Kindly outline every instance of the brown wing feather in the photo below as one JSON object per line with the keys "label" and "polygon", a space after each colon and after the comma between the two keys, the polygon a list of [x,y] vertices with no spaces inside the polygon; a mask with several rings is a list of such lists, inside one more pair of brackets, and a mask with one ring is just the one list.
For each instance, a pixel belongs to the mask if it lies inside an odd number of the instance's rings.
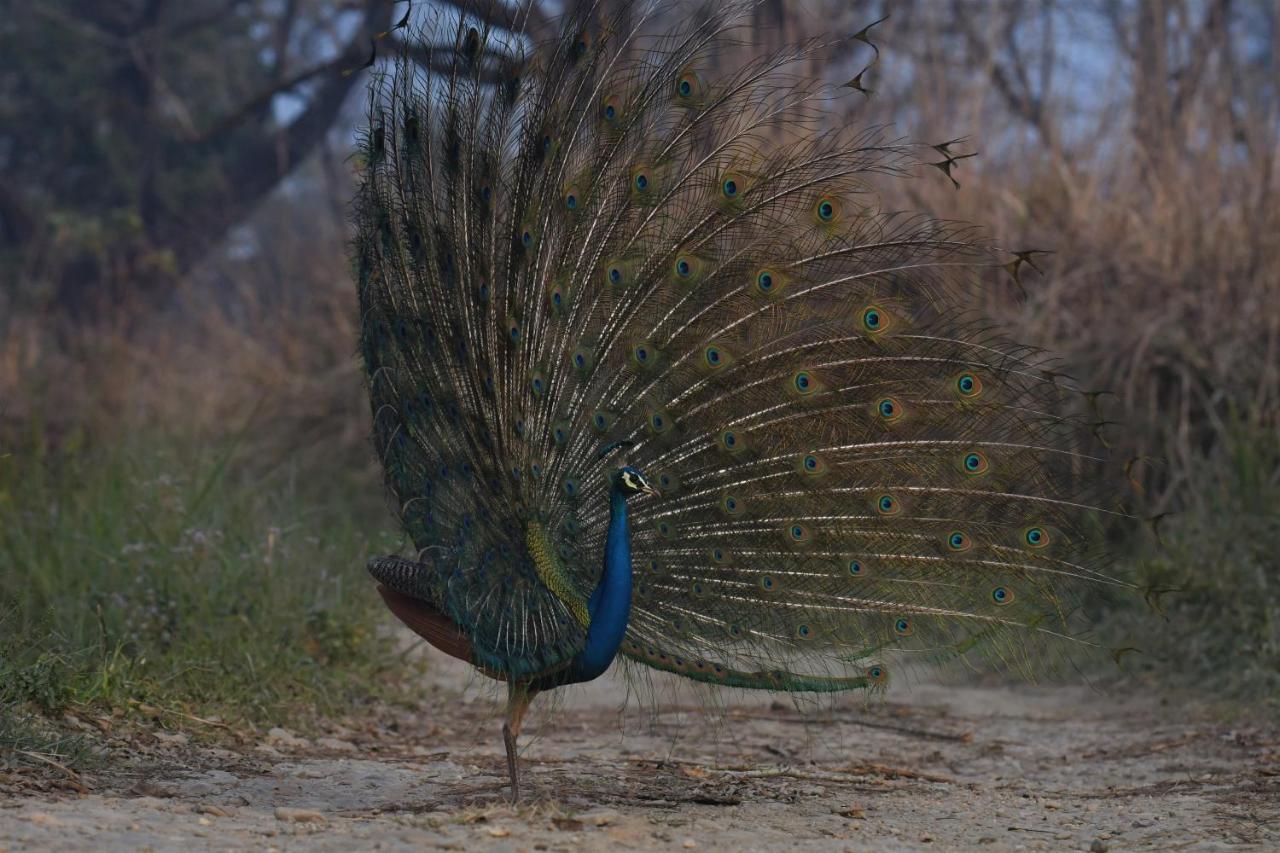
{"label": "brown wing feather", "polygon": [[379,583],[378,591],[393,614],[412,630],[442,652],[472,664],[472,648],[470,640],[459,630],[456,624],[426,602],[396,592]]}

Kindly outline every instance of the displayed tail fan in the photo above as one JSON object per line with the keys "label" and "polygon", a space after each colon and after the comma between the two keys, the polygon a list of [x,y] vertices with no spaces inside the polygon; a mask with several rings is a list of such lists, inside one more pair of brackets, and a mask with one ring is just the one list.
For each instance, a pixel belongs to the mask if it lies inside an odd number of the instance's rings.
{"label": "displayed tail fan", "polygon": [[661,491],[631,498],[629,521],[633,595],[621,654],[636,662],[706,682],[789,691],[823,691],[883,685],[902,663],[977,655],[1035,675],[1051,651],[1079,647],[1078,608],[1091,589],[1116,584],[1089,543],[1109,463],[1094,449],[1079,398],[1035,353],[988,329],[964,305],[1006,260],[968,227],[884,208],[875,187],[886,180],[936,179],[915,155],[932,149],[842,127],[831,110],[853,93],[801,75],[800,67],[828,46],[814,41],[723,68],[724,47],[751,41],[746,3],[712,4],[696,14],[672,14],[672,3],[588,5],[550,42],[534,45],[517,13],[499,30],[465,15],[443,40],[440,26],[421,36],[373,86],[353,247],[376,449],[416,559],[378,576],[387,587],[430,604],[469,638],[475,664],[517,680],[564,668],[587,641],[610,523],[610,492],[621,460]]}

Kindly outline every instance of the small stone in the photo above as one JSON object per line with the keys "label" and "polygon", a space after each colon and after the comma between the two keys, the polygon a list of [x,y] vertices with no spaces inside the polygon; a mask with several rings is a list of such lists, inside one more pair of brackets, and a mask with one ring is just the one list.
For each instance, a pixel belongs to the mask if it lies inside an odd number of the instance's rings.
{"label": "small stone", "polygon": [[213,822],[207,817],[202,816],[198,818],[197,823],[202,826],[211,826]]}
{"label": "small stone", "polygon": [[1106,853],[1109,849],[1108,845],[1103,842],[1102,840],[1095,838],[1090,845],[1090,853]]}
{"label": "small stone", "polygon": [[290,748],[301,748],[309,745],[308,741],[281,727],[274,727],[269,730],[265,739],[265,743],[270,746]]}
{"label": "small stone", "polygon": [[619,813],[612,811],[601,811],[580,815],[579,819],[585,824],[597,826],[605,826],[616,821],[619,817]]}
{"label": "small stone", "polygon": [[697,843],[694,839],[690,838],[686,838],[682,843],[682,847],[686,849],[692,849],[698,847]]}
{"label": "small stone", "polygon": [[348,741],[332,737],[324,737],[316,739],[315,743],[317,747],[334,751],[343,752],[354,752],[358,751],[356,745]]}
{"label": "small stone", "polygon": [[285,822],[305,823],[309,822],[322,823],[326,820],[323,814],[315,810],[281,807],[277,807],[274,812],[276,819]]}
{"label": "small stone", "polygon": [[492,827],[488,829],[488,833],[491,837],[500,838],[505,838],[510,836],[510,830],[505,827]]}

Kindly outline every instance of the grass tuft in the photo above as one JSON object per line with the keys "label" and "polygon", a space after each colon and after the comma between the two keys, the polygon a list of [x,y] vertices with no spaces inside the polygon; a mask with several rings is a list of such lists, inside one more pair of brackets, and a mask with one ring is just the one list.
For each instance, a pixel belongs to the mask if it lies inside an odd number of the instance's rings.
{"label": "grass tuft", "polygon": [[143,704],[247,723],[288,721],[296,725],[394,692],[403,681],[402,663],[388,654],[377,629],[383,609],[361,567],[376,550],[395,550],[394,540],[378,542],[368,532],[390,527],[380,520],[377,487],[347,473],[317,471],[304,479],[286,460],[268,467],[241,459],[235,437],[210,448],[155,432],[93,450],[42,451],[38,443],[0,459],[0,613],[4,613],[0,659],[0,748],[71,755],[77,745],[41,732],[32,710],[53,718],[74,705],[124,710]]}

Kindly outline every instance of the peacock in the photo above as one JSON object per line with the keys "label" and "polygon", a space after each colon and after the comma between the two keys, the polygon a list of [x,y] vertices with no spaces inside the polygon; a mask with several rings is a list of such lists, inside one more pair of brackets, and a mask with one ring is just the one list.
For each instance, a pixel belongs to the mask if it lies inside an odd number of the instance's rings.
{"label": "peacock", "polygon": [[352,254],[374,446],[412,555],[377,557],[367,565],[390,611],[434,646],[509,686],[503,735],[513,800],[520,797],[516,739],[535,694],[599,677],[617,659],[712,685],[793,693],[876,691],[913,664],[984,659],[1034,676],[1063,655],[1096,645],[1080,623],[1081,602],[1103,587],[1119,586],[1096,534],[1110,465],[1077,388],[1033,349],[1015,344],[971,311],[972,294],[1007,257],[971,227],[886,208],[879,186],[933,164],[952,178],[956,142],[929,147],[843,126],[835,110],[864,95],[861,79],[837,88],[803,74],[804,63],[839,45],[872,44],[868,34],[802,43],[731,65],[725,57],[752,40],[750,1],[690,8],[667,2],[591,1],[568,5],[554,38],[532,39],[526,10],[471,16],[418,34],[374,79],[360,149]]}

